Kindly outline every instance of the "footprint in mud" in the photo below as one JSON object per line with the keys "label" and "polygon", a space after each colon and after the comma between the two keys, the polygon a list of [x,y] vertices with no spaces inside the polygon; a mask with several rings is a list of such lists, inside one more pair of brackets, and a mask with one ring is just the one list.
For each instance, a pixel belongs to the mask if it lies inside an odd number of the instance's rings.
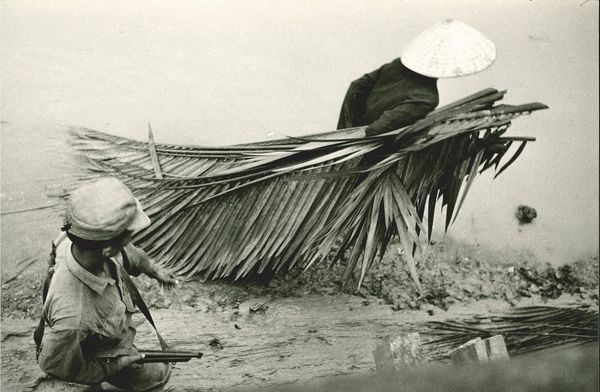
{"label": "footprint in mud", "polygon": [[231,367],[235,367],[245,362],[241,359],[235,358],[237,359],[230,360],[229,363]]}
{"label": "footprint in mud", "polygon": [[238,313],[241,315],[248,315],[265,314],[269,308],[269,304],[272,300],[269,298],[256,298],[245,301],[238,305]]}
{"label": "footprint in mud", "polygon": [[294,319],[303,317],[304,313],[300,307],[294,305],[282,303],[278,303],[272,305],[271,309],[268,315],[272,322],[283,322],[288,323]]}

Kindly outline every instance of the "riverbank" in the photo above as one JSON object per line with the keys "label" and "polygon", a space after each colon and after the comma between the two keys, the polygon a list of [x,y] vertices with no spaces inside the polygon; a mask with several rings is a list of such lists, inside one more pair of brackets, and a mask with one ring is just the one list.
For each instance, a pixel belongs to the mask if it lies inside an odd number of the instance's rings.
{"label": "riverbank", "polygon": [[[304,272],[296,271],[261,282],[183,282],[173,290],[163,290],[147,277],[135,278],[163,336],[176,348],[199,350],[205,353],[204,358],[175,366],[169,390],[205,391],[247,389],[302,384],[318,378],[352,374],[368,376],[374,372],[372,352],[374,342],[382,336],[410,331],[414,323],[460,318],[475,314],[496,314],[509,310],[514,306],[583,304],[598,310],[598,258],[574,261],[559,267],[531,263],[525,260],[512,260],[503,264],[491,263],[482,258],[482,252],[447,240],[428,248],[419,266],[424,292],[419,293],[402,264],[402,257],[392,244],[389,254],[370,271],[361,290],[355,291],[355,281],[343,286],[339,279],[341,266],[319,265]],[[35,269],[27,272],[2,287],[2,390],[56,390],[56,381],[38,381],[41,374],[36,364],[31,334],[39,316],[42,271]],[[141,315],[136,315],[139,324],[137,342],[139,347],[150,348],[157,345],[153,332]],[[80,391],[82,387],[60,384],[64,390]]]}

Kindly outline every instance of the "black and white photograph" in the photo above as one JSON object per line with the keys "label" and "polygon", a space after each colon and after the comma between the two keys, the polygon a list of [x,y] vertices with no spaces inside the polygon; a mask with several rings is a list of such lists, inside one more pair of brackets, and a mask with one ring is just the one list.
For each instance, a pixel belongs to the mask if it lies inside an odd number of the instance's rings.
{"label": "black and white photograph", "polygon": [[402,392],[598,391],[599,385],[599,0],[170,0],[1,0],[0,5],[0,204],[1,346],[0,391],[47,392],[135,391]]}

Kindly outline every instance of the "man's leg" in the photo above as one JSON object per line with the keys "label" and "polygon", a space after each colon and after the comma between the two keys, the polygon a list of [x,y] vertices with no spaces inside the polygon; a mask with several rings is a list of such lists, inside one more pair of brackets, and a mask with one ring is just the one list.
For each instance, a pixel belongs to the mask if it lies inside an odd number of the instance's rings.
{"label": "man's leg", "polygon": [[158,391],[162,390],[164,385],[168,382],[171,374],[172,368],[172,364],[156,363],[148,363],[135,367],[127,367],[117,374],[106,380],[110,385],[102,385],[103,389],[108,391],[110,387],[117,387],[111,390],[119,390],[142,392]]}

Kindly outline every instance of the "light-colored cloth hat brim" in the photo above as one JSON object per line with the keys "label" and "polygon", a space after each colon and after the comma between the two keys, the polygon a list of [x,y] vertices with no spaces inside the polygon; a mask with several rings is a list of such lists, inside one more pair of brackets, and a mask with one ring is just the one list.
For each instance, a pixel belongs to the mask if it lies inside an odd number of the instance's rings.
{"label": "light-colored cloth hat brim", "polygon": [[106,241],[115,238],[126,230],[136,232],[150,226],[150,219],[144,212],[140,203],[125,184],[113,177],[107,177],[83,185],[71,193],[65,214],[65,225],[71,234],[83,239],[94,241]]}
{"label": "light-colored cloth hat brim", "polygon": [[434,78],[450,78],[468,75],[483,71],[491,65],[496,59],[496,48],[493,42],[475,29],[460,21],[449,19],[431,27],[423,32],[406,45],[401,54],[402,63],[408,68],[420,74]]}
{"label": "light-colored cloth hat brim", "polygon": [[149,226],[151,222],[150,218],[144,212],[141,204],[137,198],[135,200],[136,202],[137,210],[131,222],[127,227],[127,231],[128,230],[132,232],[136,232],[141,230]]}

